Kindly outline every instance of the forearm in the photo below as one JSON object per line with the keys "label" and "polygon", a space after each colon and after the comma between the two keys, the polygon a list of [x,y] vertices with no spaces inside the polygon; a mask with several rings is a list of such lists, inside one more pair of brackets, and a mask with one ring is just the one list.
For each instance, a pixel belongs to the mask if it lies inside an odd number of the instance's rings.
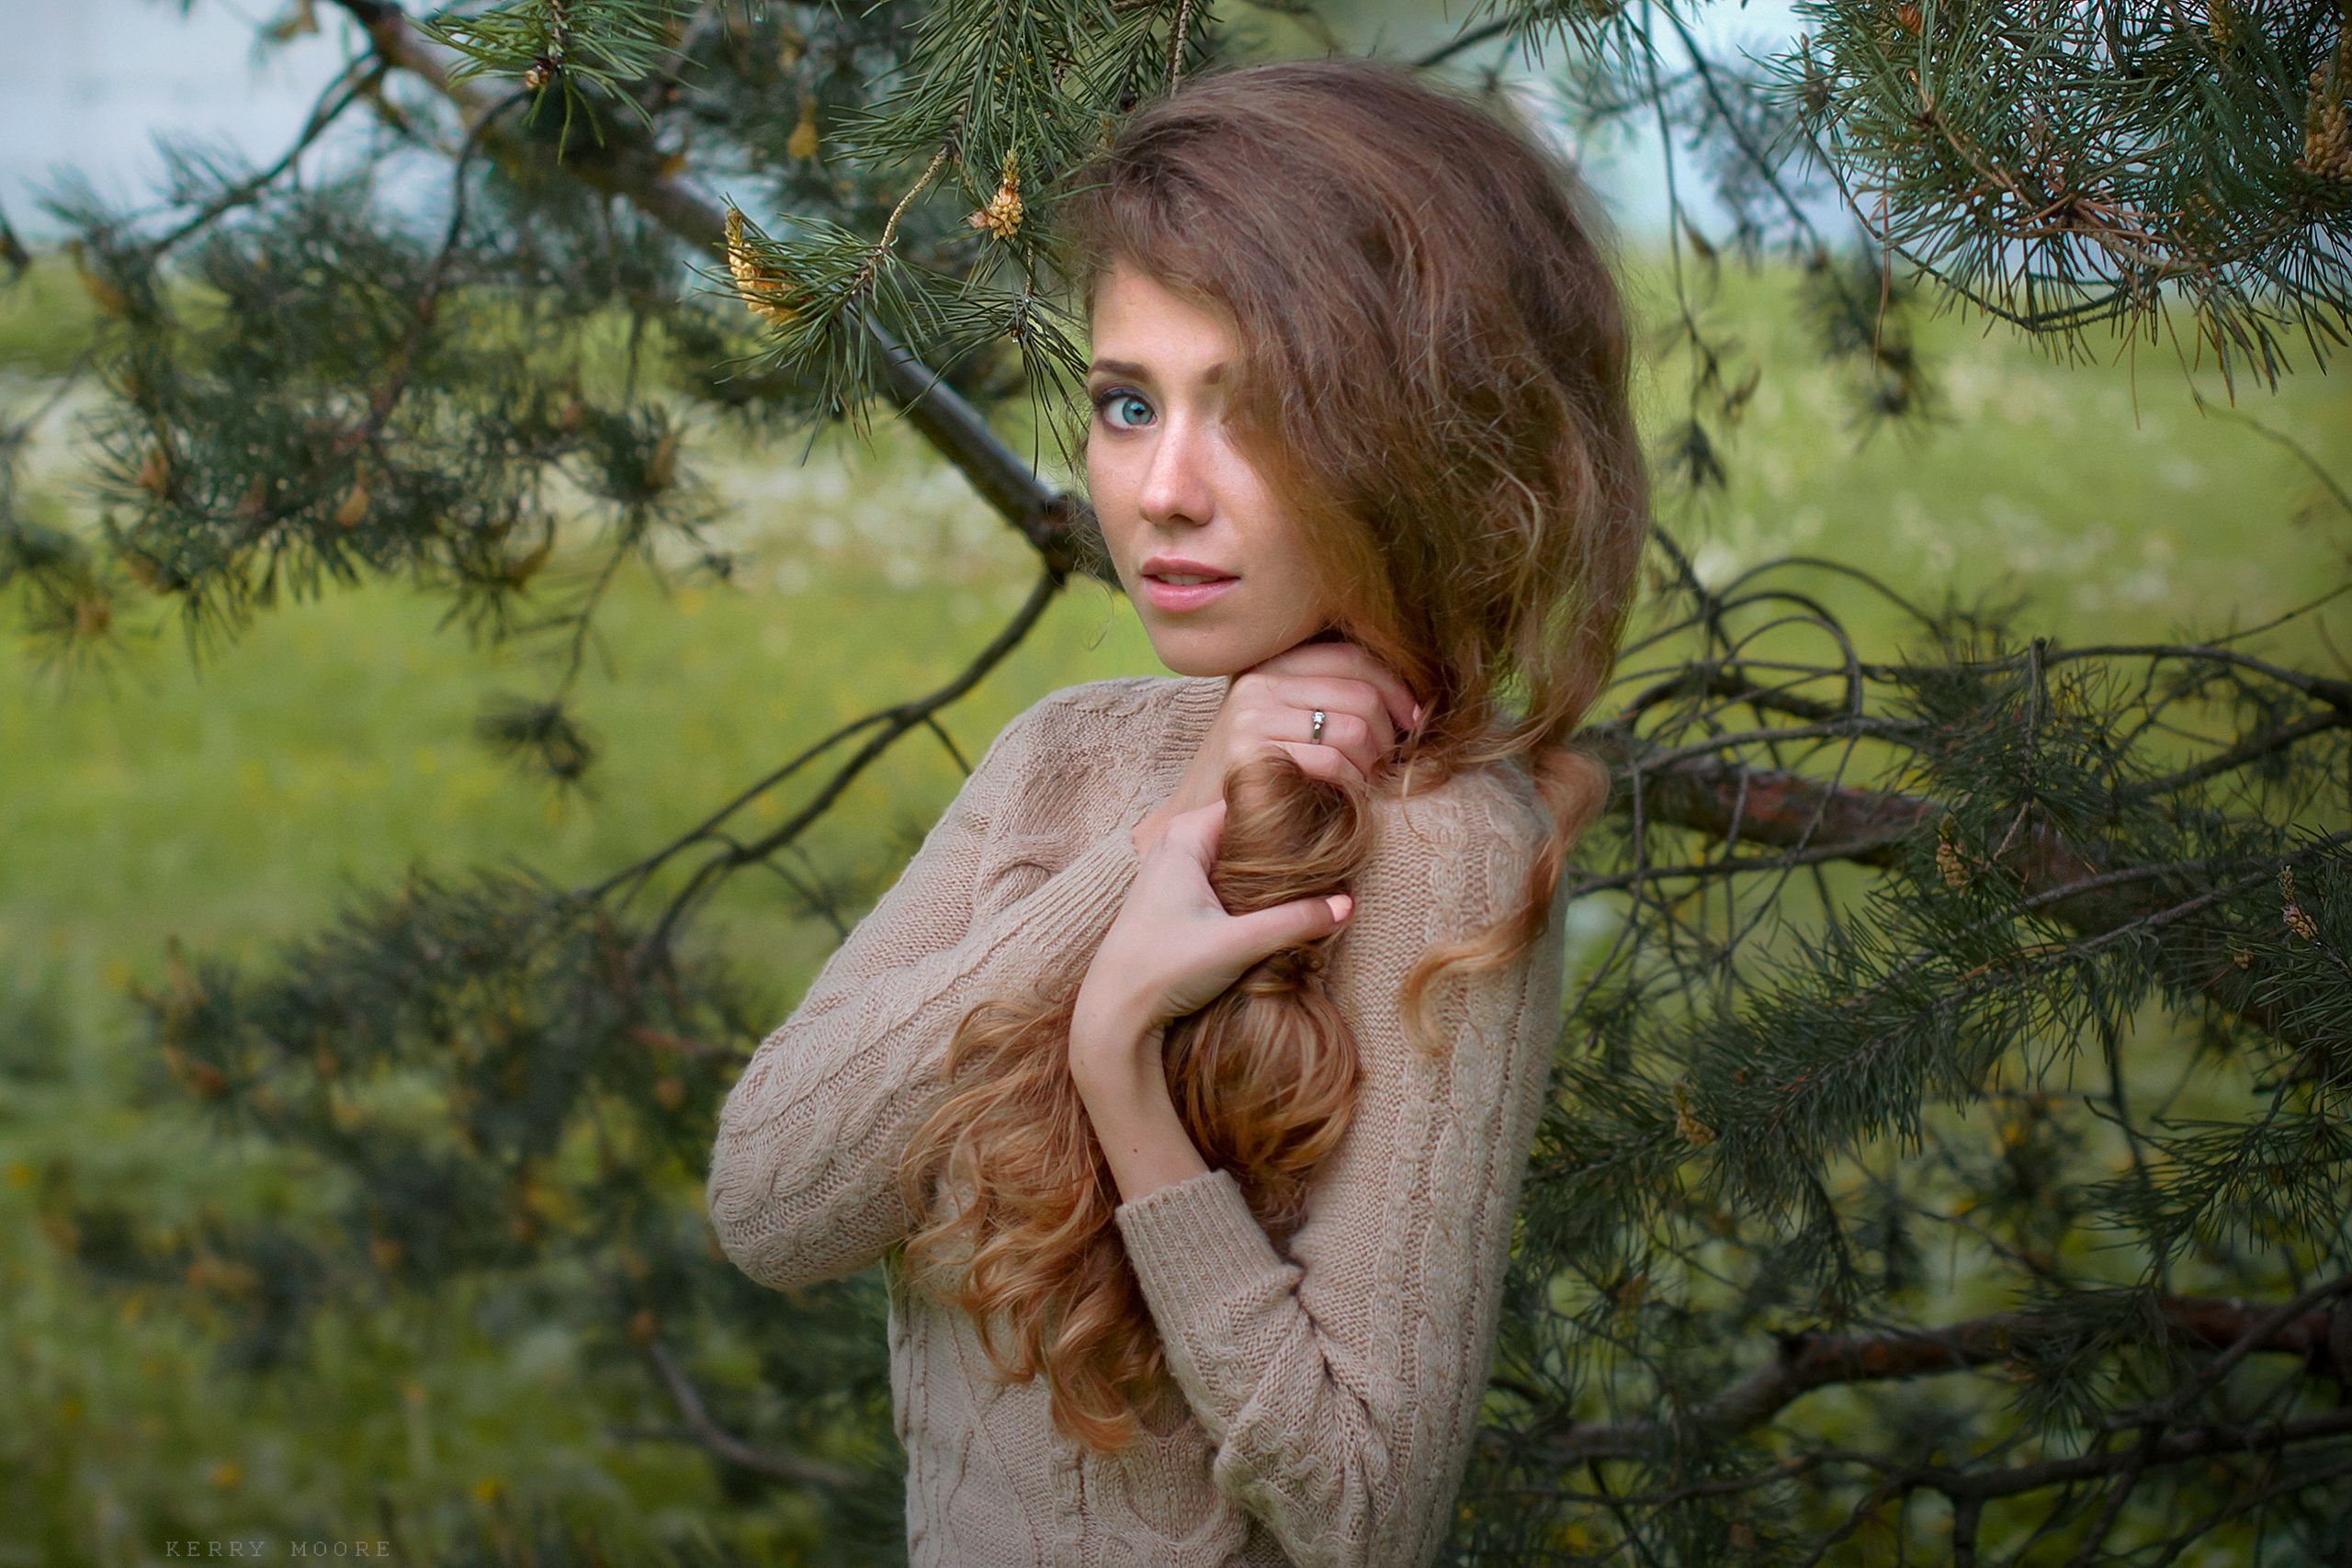
{"label": "forearm", "polygon": [[1182,1126],[1166,1086],[1160,1046],[1164,1025],[1143,1025],[1130,1019],[1094,1019],[1082,1012],[1073,1021],[1070,1065],[1073,1078],[1125,1202],[1157,1189],[1204,1174],[1209,1168]]}
{"label": "forearm", "polygon": [[921,921],[928,908],[970,903],[969,876],[911,869],[829,963],[793,1016],[761,1043],[720,1108],[705,1187],[706,1205],[721,1248],[750,1278],[777,1289],[842,1277],[869,1264],[904,1234],[907,1218],[897,1188],[898,1163],[913,1111],[933,1096],[957,1018],[975,995],[1014,994],[1035,986],[1037,955],[1057,944],[1096,941],[1132,878],[1135,861],[1122,830],[1114,827],[1037,887],[1009,904],[966,917],[956,938]]}

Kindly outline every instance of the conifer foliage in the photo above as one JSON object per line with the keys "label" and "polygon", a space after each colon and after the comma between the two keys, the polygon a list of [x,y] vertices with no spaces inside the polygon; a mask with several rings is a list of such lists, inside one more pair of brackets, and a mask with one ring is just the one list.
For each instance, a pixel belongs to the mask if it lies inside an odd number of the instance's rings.
{"label": "conifer foliage", "polygon": [[[695,1203],[717,1105],[774,1010],[697,943],[696,916],[742,872],[789,884],[829,806],[1002,660],[1089,557],[1083,519],[985,416],[1075,404],[1083,360],[1051,233],[1060,178],[1141,101],[1317,21],[1309,6],[1162,0],[817,6],[751,0],[512,0],[413,16],[383,0],[334,0],[357,47],[285,156],[265,168],[175,143],[161,207],[124,212],[70,179],[49,197],[100,320],[70,379],[96,385],[93,530],[47,526],[19,504],[17,442],[0,442],[0,573],[49,657],[101,660],[142,611],[174,618],[199,657],[288,593],[377,577],[430,587],[480,636],[552,647],[551,679],[482,713],[481,739],[560,782],[592,776],[600,747],[576,711],[601,599],[619,570],[689,556],[725,576],[692,446],[697,419],[777,441],[896,410],[1036,549],[1035,592],[956,671],[823,739],[591,886],[506,868],[381,889],[255,968],[174,951],[169,984],[143,998],[173,1090],[338,1176],[335,1225],[241,1214],[167,1247],[57,1194],[54,1230],[100,1280],[171,1279],[234,1312],[237,1365],[284,1366],[321,1302],[493,1280],[592,1337],[600,1376],[657,1411],[641,1439],[698,1445],[744,1503],[781,1488],[808,1501],[810,1562],[891,1561],[903,1546],[876,1280],[775,1297],[723,1261]],[[1476,1562],[2346,1561],[2352,1517],[2352,681],[2268,652],[2337,597],[2322,585],[2284,621],[2164,645],[2069,647],[1992,611],[1925,604],[1863,570],[1790,559],[1707,583],[1661,520],[1650,611],[1593,726],[1619,787],[1570,875],[1615,923],[1574,973],[1553,1099],[1528,1175],[1501,1344],[1455,1543]],[[1957,303],[2060,353],[2116,324],[2263,381],[2343,342],[2352,220],[2352,16],[2335,0],[1801,0],[1802,37],[1762,62],[1709,48],[1684,1],[1485,5],[1418,65],[1493,85],[1498,49],[1540,61],[1580,124],[1670,127],[1734,218],[1710,235],[1676,203],[1681,255],[1803,260],[1808,323],[1868,422],[1919,417],[1939,398],[1907,312]],[[1658,471],[1687,491],[1717,487],[1760,375],[1683,314],[1693,394],[1662,433]],[[377,193],[396,171],[447,189],[434,225],[401,220]],[[579,323],[625,322],[618,376],[586,372]],[[373,119],[360,157],[304,159],[333,126]],[[1860,609],[1905,628],[1894,646],[1862,647],[1848,626]],[[592,1546],[551,1536],[536,1562],[600,1561]],[[1849,244],[1818,229],[1825,194],[1860,231]]]}

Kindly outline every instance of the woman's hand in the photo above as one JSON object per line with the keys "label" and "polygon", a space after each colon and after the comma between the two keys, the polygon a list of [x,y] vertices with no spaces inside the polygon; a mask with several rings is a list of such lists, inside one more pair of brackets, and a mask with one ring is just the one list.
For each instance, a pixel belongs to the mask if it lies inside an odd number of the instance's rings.
{"label": "woman's hand", "polygon": [[[1139,823],[1133,838],[1139,853],[1148,851],[1176,816],[1222,802],[1225,777],[1230,770],[1254,758],[1280,750],[1288,752],[1306,773],[1336,781],[1351,775],[1365,782],[1395,752],[1399,733],[1418,728],[1422,712],[1408,685],[1389,669],[1354,643],[1335,640],[1300,643],[1237,674],[1216,717],[1171,795]],[[1327,715],[1321,740],[1313,739],[1312,714],[1318,707]]]}
{"label": "woman's hand", "polygon": [[1071,1069],[1082,1080],[1091,1073],[1115,1077],[1133,1073],[1136,1055],[1164,1023],[1204,1008],[1258,962],[1285,948],[1300,946],[1336,931],[1352,908],[1352,895],[1315,896],[1238,916],[1227,913],[1209,882],[1226,810],[1222,795],[1213,805],[1173,816],[1159,841],[1145,854],[1122,907],[1096,951],[1078,997],[1071,1032]]}

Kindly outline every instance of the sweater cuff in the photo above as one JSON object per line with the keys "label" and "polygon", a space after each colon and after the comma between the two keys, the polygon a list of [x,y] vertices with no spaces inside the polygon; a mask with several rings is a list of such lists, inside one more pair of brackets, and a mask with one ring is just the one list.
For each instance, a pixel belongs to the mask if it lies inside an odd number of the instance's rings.
{"label": "sweater cuff", "polygon": [[1113,1215],[1144,1293],[1165,1337],[1176,1337],[1220,1305],[1283,1288],[1294,1265],[1275,1249],[1230,1171],[1218,1168],[1184,1180],[1165,1184],[1115,1208]]}

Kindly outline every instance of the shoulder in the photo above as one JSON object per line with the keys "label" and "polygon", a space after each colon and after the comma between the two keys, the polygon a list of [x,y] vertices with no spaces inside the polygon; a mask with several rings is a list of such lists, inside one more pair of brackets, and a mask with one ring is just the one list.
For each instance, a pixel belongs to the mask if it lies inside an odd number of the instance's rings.
{"label": "shoulder", "polygon": [[1176,683],[1148,677],[1120,677],[1066,686],[1047,692],[1002,725],[988,750],[1001,752],[1065,739],[1091,715],[1108,718],[1147,711],[1165,697],[1148,688]]}
{"label": "shoulder", "polygon": [[1078,683],[1046,693],[1006,725],[991,749],[1001,753],[991,789],[1005,800],[997,815],[1006,830],[1060,840],[1080,837],[1125,809],[1147,782],[1159,777],[1167,757],[1182,753],[1187,741],[1196,744],[1223,701],[1222,677],[1125,676]]}
{"label": "shoulder", "polygon": [[1217,684],[1216,679],[1173,676],[1126,676],[1108,678],[1058,688],[1040,698],[1015,721],[1047,727],[1098,720],[1164,716],[1201,686]]}
{"label": "shoulder", "polygon": [[1411,846],[1531,842],[1544,836],[1549,814],[1526,767],[1512,760],[1467,767],[1434,785],[1414,780],[1408,792],[1401,787],[1376,796],[1374,810],[1381,841],[1401,854],[1412,854]]}
{"label": "shoulder", "polygon": [[1108,678],[1058,688],[1039,698],[1005,727],[1058,766],[1097,767],[1121,773],[1131,771],[1137,759],[1159,753],[1180,729],[1198,739],[1224,700],[1222,677],[1126,676]]}
{"label": "shoulder", "polygon": [[1393,791],[1374,797],[1374,849],[1362,873],[1370,897],[1374,892],[1419,907],[1435,928],[1455,933],[1482,927],[1503,913],[1517,897],[1550,829],[1549,813],[1526,769],[1513,761],[1468,767],[1433,786],[1415,781],[1409,792]]}

